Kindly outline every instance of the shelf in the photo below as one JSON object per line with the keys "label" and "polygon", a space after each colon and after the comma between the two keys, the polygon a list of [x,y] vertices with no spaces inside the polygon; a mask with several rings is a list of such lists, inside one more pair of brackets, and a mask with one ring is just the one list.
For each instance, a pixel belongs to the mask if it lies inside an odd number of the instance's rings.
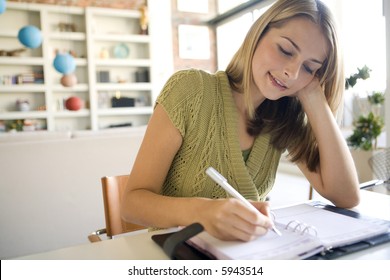
{"label": "shelf", "polygon": [[113,66],[132,67],[150,67],[151,63],[150,59],[126,59],[116,58],[114,59],[96,59],[96,66]]}
{"label": "shelf", "polygon": [[6,56],[8,57],[0,57],[0,65],[29,65],[33,66],[35,65],[39,66],[43,66],[44,62],[44,59],[41,57],[26,57],[20,56],[16,57],[10,57]]}
{"label": "shelf", "polygon": [[70,92],[88,92],[89,88],[88,84],[76,84],[75,86],[71,87],[65,87],[59,84],[53,86],[53,91],[58,92],[65,92],[63,93]]}
{"label": "shelf", "polygon": [[101,116],[114,116],[133,115],[147,115],[152,114],[154,108],[150,107],[127,107],[125,108],[119,108],[99,109],[98,111],[98,115]]}
{"label": "shelf", "polygon": [[87,109],[80,109],[82,110],[74,111],[70,111],[66,110],[62,111],[58,111],[54,113],[54,117],[61,118],[79,117],[87,117],[90,115],[90,111]]}
{"label": "shelf", "polygon": [[115,17],[121,17],[139,19],[140,17],[140,12],[137,10],[129,10],[109,9],[94,7],[92,7],[88,9],[88,11],[93,13],[93,14],[98,16]]}
{"label": "shelf", "polygon": [[[0,15],[0,26],[7,26],[0,31],[0,40],[6,43],[0,48],[9,49],[23,48],[18,41],[17,35],[22,23],[33,24],[40,27],[42,34],[42,43],[40,47],[35,49],[28,49],[17,57],[0,57],[0,75],[5,77],[4,82],[10,81],[9,75],[17,76],[25,73],[44,72],[44,84],[22,84],[0,85],[0,107],[0,119],[43,119],[48,131],[53,131],[64,128],[72,130],[86,129],[97,130],[112,124],[127,122],[139,125],[145,125],[153,111],[152,107],[140,107],[97,109],[106,91],[109,99],[117,90],[126,95],[146,102],[137,104],[153,104],[155,96],[155,83],[160,84],[153,76],[155,66],[150,58],[155,56],[151,52],[152,36],[139,34],[140,29],[139,22],[141,15],[139,10],[127,10],[91,7],[72,7],[57,5],[33,4],[27,5],[23,3],[9,2],[4,16]],[[74,51],[79,56],[75,58],[76,69],[75,73],[78,83],[72,87],[65,87],[60,84],[60,80],[63,75],[54,69],[55,50],[62,52]],[[61,110],[63,101],[70,95],[78,96],[88,104],[86,109],[75,111]],[[46,108],[48,111],[7,112],[18,98],[29,101],[31,108]],[[131,53],[125,58],[114,58],[112,52],[118,43],[126,44]],[[108,71],[113,81],[122,80],[129,81],[126,83],[97,83],[97,77],[101,78],[101,71]],[[144,80],[139,74],[147,71],[151,82],[143,83],[137,83],[132,81]],[[107,59],[100,59],[101,49],[106,49],[112,57]],[[108,98],[106,106],[110,106]],[[14,19],[16,13],[18,18]]]}
{"label": "shelf", "polygon": [[15,31],[0,31],[0,37],[9,37],[14,38],[16,39],[18,34],[18,30],[13,30]]}
{"label": "shelf", "polygon": [[152,89],[152,87],[151,83],[99,83],[96,85],[96,89],[102,91],[118,90],[127,91],[148,91]]}
{"label": "shelf", "polygon": [[0,85],[0,91],[1,93],[12,92],[39,92],[44,93],[46,89],[45,85],[41,84],[16,84],[12,85]]}
{"label": "shelf", "polygon": [[95,34],[94,36],[93,34],[93,39],[97,41],[110,41],[117,42],[136,43],[149,43],[150,41],[150,37],[146,35],[139,35],[119,34]]}
{"label": "shelf", "polygon": [[49,38],[51,39],[69,41],[67,40],[74,41],[82,41],[86,40],[86,34],[82,32],[54,32],[50,34]]}
{"label": "shelf", "polygon": [[25,119],[47,118],[48,113],[45,111],[28,111],[24,112],[12,112],[0,113],[0,119],[3,120]]}
{"label": "shelf", "polygon": [[88,64],[87,59],[85,58],[75,58],[76,67],[77,66],[87,66]]}

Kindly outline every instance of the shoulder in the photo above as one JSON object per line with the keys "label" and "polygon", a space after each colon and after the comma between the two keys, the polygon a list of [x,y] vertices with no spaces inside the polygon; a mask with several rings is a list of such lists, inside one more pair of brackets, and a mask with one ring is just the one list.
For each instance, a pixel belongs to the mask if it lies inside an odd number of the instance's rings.
{"label": "shoulder", "polygon": [[210,73],[203,70],[190,68],[192,69],[180,70],[178,71],[171,76],[167,83],[173,84],[182,83],[194,82],[203,83],[209,83],[215,81],[223,80],[227,80],[227,76],[225,72],[223,71],[219,71],[215,73]]}
{"label": "shoulder", "polygon": [[216,74],[209,73],[202,70],[194,69],[187,69],[178,71],[171,76],[166,83],[158,99],[159,103],[168,98],[170,99],[172,98],[176,100],[175,102],[183,101],[198,97],[198,98],[202,98],[206,92],[213,91],[217,86],[219,79]]}

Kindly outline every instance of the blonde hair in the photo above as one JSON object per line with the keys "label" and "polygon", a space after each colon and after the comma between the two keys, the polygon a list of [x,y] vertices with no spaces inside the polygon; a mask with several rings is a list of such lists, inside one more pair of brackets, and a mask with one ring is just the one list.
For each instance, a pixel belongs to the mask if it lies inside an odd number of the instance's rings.
{"label": "blonde hair", "polygon": [[[258,43],[262,36],[271,28],[276,28],[288,23],[290,19],[298,17],[305,17],[317,24],[328,42],[329,50],[326,61],[316,74],[322,86],[328,103],[332,112],[336,116],[342,100],[345,85],[343,63],[337,36],[337,32],[334,19],[328,8],[320,0],[278,0],[252,25],[241,46],[233,57],[226,69],[232,88],[244,95],[247,112],[252,125],[249,130],[253,135],[265,131],[274,134],[276,128],[277,137],[288,135],[290,144],[282,140],[274,140],[274,144],[277,148],[284,149],[288,148],[292,161],[299,161],[303,160],[307,163],[310,170],[315,170],[319,162],[317,145],[310,126],[298,101],[294,97],[289,97],[287,102],[284,97],[281,102],[267,100],[260,105],[262,110],[271,104],[275,108],[271,108],[269,113],[259,115],[254,108],[250,92],[250,86],[253,80],[252,67],[253,56]],[[279,116],[278,122],[283,121],[281,125],[271,120],[279,113],[275,113],[279,106],[286,108],[293,107],[289,115]],[[293,114],[302,114],[295,123],[285,120]],[[289,132],[284,133],[279,130],[286,129],[300,129],[299,133]],[[267,119],[262,121],[259,117]],[[296,127],[287,127],[292,125]]]}

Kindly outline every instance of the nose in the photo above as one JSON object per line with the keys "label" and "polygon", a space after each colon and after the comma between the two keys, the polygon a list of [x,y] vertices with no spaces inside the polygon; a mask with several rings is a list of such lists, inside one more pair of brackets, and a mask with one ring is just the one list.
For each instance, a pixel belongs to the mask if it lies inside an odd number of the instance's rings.
{"label": "nose", "polygon": [[296,80],[298,78],[299,72],[299,71],[301,67],[300,63],[299,63],[295,61],[290,61],[285,67],[284,72],[285,76],[289,78],[290,79]]}

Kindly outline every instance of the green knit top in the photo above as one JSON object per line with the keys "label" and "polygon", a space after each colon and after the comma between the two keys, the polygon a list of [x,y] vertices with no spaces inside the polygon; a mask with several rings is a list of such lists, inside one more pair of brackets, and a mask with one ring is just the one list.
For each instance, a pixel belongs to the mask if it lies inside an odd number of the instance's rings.
{"label": "green knit top", "polygon": [[264,200],[266,196],[273,186],[281,152],[273,147],[269,142],[270,138],[268,134],[261,135],[256,138],[247,160],[245,161],[239,144],[238,127],[238,114],[226,73],[221,71],[214,74],[210,74],[200,70],[191,69],[177,72],[168,80],[156,102],[163,107],[173,124],[179,131],[183,138],[183,142],[173,161],[162,189],[162,195],[178,197],[193,197],[222,198],[227,197],[225,191],[208,177],[204,172],[210,165],[220,172],[236,190],[240,192],[245,198],[253,200]]}

